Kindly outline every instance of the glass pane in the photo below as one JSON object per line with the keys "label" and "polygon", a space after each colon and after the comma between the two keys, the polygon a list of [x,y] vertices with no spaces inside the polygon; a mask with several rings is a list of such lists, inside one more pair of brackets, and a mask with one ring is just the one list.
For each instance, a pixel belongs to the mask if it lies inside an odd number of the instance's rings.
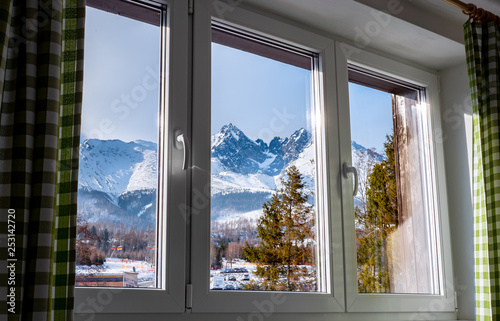
{"label": "glass pane", "polygon": [[143,7],[130,8],[130,2],[123,12],[156,18],[156,23],[148,23],[90,7],[87,8],[85,39],[85,68],[78,196],[77,253],[77,286],[156,287],[156,273],[158,162],[160,45],[159,11]]}
{"label": "glass pane", "polygon": [[363,293],[399,293],[438,294],[437,265],[433,217],[432,177],[428,165],[429,155],[425,132],[425,109],[418,101],[419,91],[415,89],[399,88],[393,84],[381,84],[381,79],[375,79],[374,86],[381,86],[384,91],[353,83],[349,84],[352,149],[353,163],[359,174],[359,190],[354,199],[356,227],[358,292]]}
{"label": "glass pane", "polygon": [[211,192],[211,257],[210,261],[211,273],[210,290],[249,290],[319,292],[317,261],[318,242],[316,236],[317,195],[316,190],[316,149],[312,97],[312,56],[301,55],[243,38],[214,35],[216,42],[212,43]]}

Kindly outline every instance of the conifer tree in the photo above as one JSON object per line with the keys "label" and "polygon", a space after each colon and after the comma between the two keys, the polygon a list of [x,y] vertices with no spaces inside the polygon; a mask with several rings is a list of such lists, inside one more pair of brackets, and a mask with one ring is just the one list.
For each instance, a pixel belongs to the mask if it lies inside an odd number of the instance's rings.
{"label": "conifer tree", "polygon": [[294,165],[287,169],[287,179],[282,181],[283,186],[277,193],[273,195],[271,200],[263,204],[263,214],[259,220],[257,229],[260,242],[259,247],[254,247],[247,244],[244,249],[245,256],[249,261],[257,263],[256,274],[261,280],[259,287],[264,290],[309,291],[315,290],[314,272],[300,265],[307,262],[313,262],[311,244],[315,243],[314,228],[314,212],[312,206],[307,203],[308,197],[304,190],[303,177]]}
{"label": "conifer tree", "polygon": [[366,193],[366,203],[356,207],[355,215],[359,225],[357,232],[358,292],[365,293],[379,293],[390,292],[390,253],[391,245],[389,241],[390,234],[397,229],[398,223],[397,189],[396,180],[396,170],[393,137],[388,135],[384,144],[386,160],[374,165],[368,177],[368,187]]}

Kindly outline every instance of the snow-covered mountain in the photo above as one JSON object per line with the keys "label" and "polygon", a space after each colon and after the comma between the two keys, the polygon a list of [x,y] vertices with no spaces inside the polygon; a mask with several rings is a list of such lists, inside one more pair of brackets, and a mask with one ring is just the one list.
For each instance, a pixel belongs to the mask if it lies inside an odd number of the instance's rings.
{"label": "snow-covered mountain", "polygon": [[226,124],[219,132],[212,136],[211,161],[211,220],[225,220],[248,216],[254,218],[258,215],[263,203],[268,200],[281,185],[281,181],[286,175],[286,168],[292,165],[296,165],[304,176],[308,191],[314,191],[313,177],[315,173],[313,136],[303,128],[296,131],[289,137],[275,137],[268,144],[260,139],[254,141],[248,138],[242,131],[232,124]]}
{"label": "snow-covered mountain", "polygon": [[[240,217],[251,218],[258,217],[263,203],[269,199],[275,191],[281,187],[281,180],[285,178],[287,168],[293,164],[303,174],[307,192],[311,193],[315,191],[314,180],[316,170],[315,157],[316,152],[312,134],[303,128],[297,130],[289,137],[274,137],[268,144],[260,139],[252,140],[233,124],[227,124],[211,137],[211,220],[232,220]],[[155,223],[157,178],[157,147],[154,143],[142,141],[126,142],[118,140],[103,140],[91,139],[83,142],[80,149],[79,200],[78,213],[90,221],[108,221],[119,223],[124,221],[141,226]],[[382,156],[354,142],[352,146],[354,152],[353,163],[376,162],[383,160]],[[309,201],[312,205],[315,201],[311,196]]]}
{"label": "snow-covered mountain", "polygon": [[140,140],[126,143],[120,140],[106,140],[90,139],[84,141],[80,147],[80,155],[79,188],[87,191],[95,190],[107,193],[112,196],[117,197],[125,192],[147,189],[155,189],[157,185],[157,145],[153,143]]}
{"label": "snow-covered mountain", "polygon": [[89,139],[81,143],[80,150],[80,161],[78,195],[79,193],[78,214],[90,222],[99,221],[107,222],[137,224],[142,227],[155,224],[156,212],[157,166],[157,144],[140,140],[126,143],[120,140],[107,140]]}
{"label": "snow-covered mountain", "polygon": [[244,133],[231,123],[229,123],[221,128],[219,132],[212,136],[212,146],[211,150],[212,162],[212,174],[218,173],[222,168],[228,171],[241,174],[255,174],[260,173],[270,176],[274,176],[278,174],[288,165],[293,161],[298,158],[299,154],[312,142],[312,135],[303,128],[296,131],[288,138],[275,137],[270,141],[269,145],[260,139],[253,141],[248,138]]}

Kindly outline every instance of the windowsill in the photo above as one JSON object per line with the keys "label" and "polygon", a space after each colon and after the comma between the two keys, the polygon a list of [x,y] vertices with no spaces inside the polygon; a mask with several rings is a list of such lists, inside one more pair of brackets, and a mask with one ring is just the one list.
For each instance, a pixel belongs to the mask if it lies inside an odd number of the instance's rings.
{"label": "windowsill", "polygon": [[[116,321],[114,320],[127,321],[137,320],[139,316],[146,316],[149,321],[168,319],[170,321],[213,321],[251,321],[255,320],[276,321],[301,321],[306,320],[310,321],[341,320],[352,321],[356,320],[379,321],[393,320],[395,321],[426,320],[457,321],[450,313],[442,314],[429,314],[425,313],[419,318],[411,314],[377,313],[361,313],[357,314],[349,313],[332,313],[302,314],[298,313],[288,314],[289,313],[276,314],[257,311],[247,314],[221,313],[206,313],[200,314],[189,312],[173,314],[115,314],[96,314],[94,319],[88,316],[81,316],[75,315],[75,321],[92,320],[98,321],[103,320]],[[458,320],[461,321],[474,321],[472,320]]]}

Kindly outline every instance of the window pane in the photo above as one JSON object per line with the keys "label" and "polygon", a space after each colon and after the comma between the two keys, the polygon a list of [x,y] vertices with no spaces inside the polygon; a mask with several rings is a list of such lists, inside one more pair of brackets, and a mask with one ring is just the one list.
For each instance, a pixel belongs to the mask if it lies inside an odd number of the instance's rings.
{"label": "window pane", "polygon": [[[156,287],[157,237],[158,146],[160,45],[161,36],[160,25],[160,11],[126,2],[125,8],[119,7],[125,2],[113,1],[114,5],[101,4],[104,10],[87,7],[85,42],[85,69],[78,198],[77,251],[77,286]],[[109,8],[122,11],[120,15],[110,12]],[[89,5],[95,2],[90,0]]]}
{"label": "window pane", "polygon": [[358,193],[354,198],[356,226],[358,288],[359,293],[394,293],[439,294],[438,285],[435,228],[434,224],[432,175],[425,125],[425,106],[420,104],[419,97],[423,92],[417,88],[410,88],[366,75],[364,78],[350,71],[349,96],[350,100],[352,151],[353,164],[357,168],[360,180]]}
{"label": "window pane", "polygon": [[321,292],[318,280],[318,243],[316,235],[316,221],[318,198],[316,191],[316,170],[317,166],[312,96],[313,56],[289,51],[248,36],[242,36],[215,30],[213,34],[212,54],[211,181],[211,276],[210,289],[215,290],[247,290]]}

